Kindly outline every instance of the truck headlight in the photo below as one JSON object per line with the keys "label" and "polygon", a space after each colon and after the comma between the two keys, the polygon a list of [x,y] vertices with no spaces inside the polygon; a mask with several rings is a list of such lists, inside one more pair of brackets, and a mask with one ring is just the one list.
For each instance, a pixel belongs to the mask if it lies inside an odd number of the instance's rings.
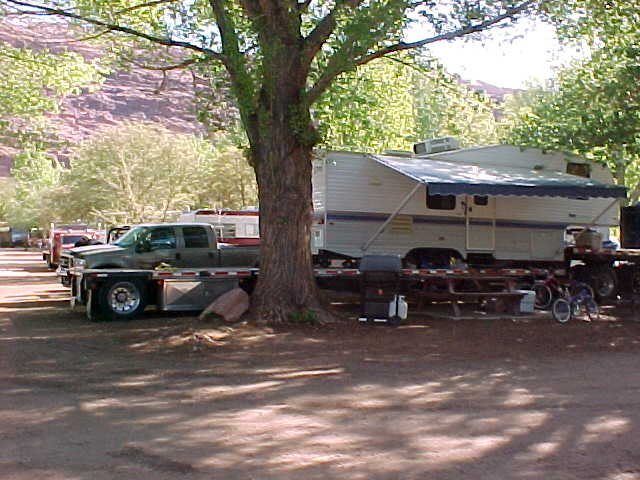
{"label": "truck headlight", "polygon": [[78,258],[74,258],[76,259],[73,259],[73,266],[76,267],[81,268],[85,268],[87,263],[85,259]]}

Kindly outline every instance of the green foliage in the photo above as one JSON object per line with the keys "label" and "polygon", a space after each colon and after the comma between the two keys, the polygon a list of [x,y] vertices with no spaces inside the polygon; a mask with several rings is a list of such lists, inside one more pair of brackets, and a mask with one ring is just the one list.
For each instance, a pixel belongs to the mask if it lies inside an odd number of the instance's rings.
{"label": "green foliage", "polygon": [[80,145],[74,156],[70,169],[64,173],[63,180],[55,195],[55,203],[60,206],[59,221],[79,218],[112,224],[170,220],[187,207],[208,205],[238,207],[255,203],[255,188],[248,173],[250,169],[238,151],[223,142],[216,148],[207,140],[188,134],[176,134],[157,124],[139,123],[115,127],[104,131]]}
{"label": "green foliage", "polygon": [[364,66],[353,72],[341,75],[318,101],[314,111],[316,119],[323,129],[324,141],[320,146],[330,149],[351,149],[360,150],[367,148],[378,151],[389,149],[409,149],[416,141],[447,135],[457,136],[463,145],[494,143],[498,140],[496,122],[493,113],[495,106],[493,102],[460,83],[456,77],[449,75],[435,60],[409,63],[411,59],[407,57],[403,59],[382,59]]}
{"label": "green foliage", "polygon": [[12,225],[25,227],[38,226],[46,226],[52,217],[53,206],[49,200],[53,190],[58,184],[61,173],[61,167],[55,158],[37,149],[27,148],[15,156],[12,172],[15,183],[13,194],[6,206],[6,216]]}
{"label": "green foliage", "polygon": [[498,127],[494,114],[497,105],[489,98],[466,85],[460,83],[458,78],[447,74],[443,67],[432,61],[431,71],[425,72],[425,66],[414,75],[414,88],[417,129],[417,141],[442,136],[453,136],[459,139],[462,146],[497,143],[498,139]]}
{"label": "green foliage", "polygon": [[70,94],[79,94],[83,88],[98,88],[106,71],[99,61],[86,62],[80,55],[70,52],[54,54],[47,51],[35,51],[24,48],[15,48],[0,41],[0,71],[12,73],[0,75],[0,141],[8,141],[7,137],[17,138],[24,141],[27,137],[33,144],[34,136],[28,137],[27,132],[36,132],[35,140],[42,141],[44,128],[39,127],[39,119],[44,113],[57,111],[61,97]]}
{"label": "green foliage", "polygon": [[[568,5],[551,10],[552,18],[559,23],[559,30],[565,38],[586,39],[592,46],[591,56],[560,71],[554,83],[547,88],[536,88],[510,101],[505,119],[507,126],[504,135],[506,141],[526,145],[571,151],[607,165],[612,171],[618,182],[631,188],[630,201],[636,201],[640,196],[638,182],[640,175],[640,96],[637,87],[637,80],[640,75],[640,8],[630,8],[626,2],[608,2],[605,9],[603,2],[569,1],[572,10],[565,10]],[[561,15],[566,15],[565,22],[560,22]]]}
{"label": "green foliage", "polygon": [[[269,140],[275,118],[281,119],[273,101],[278,98],[288,102],[292,111],[288,120],[290,128],[301,144],[311,146],[319,140],[308,128],[308,110],[340,74],[348,74],[375,58],[412,47],[402,42],[408,28],[413,27],[432,36],[444,33],[476,34],[488,27],[482,23],[506,13],[507,9],[529,3],[512,0],[473,0],[426,2],[415,2],[411,0],[378,0],[374,2],[348,2],[340,0],[300,2],[276,1],[262,2],[187,0],[163,2],[138,2],[134,0],[58,0],[47,5],[114,25],[122,32],[141,32],[138,36],[143,44],[166,43],[187,47],[186,52],[192,52],[200,65],[213,62],[225,66],[248,138],[255,155],[259,143]],[[517,11],[508,18],[516,18],[521,12]],[[456,130],[459,125],[451,125],[450,129]],[[93,24],[99,31],[103,26]]]}
{"label": "green foliage", "polygon": [[416,136],[416,118],[412,88],[413,73],[410,67],[389,60],[381,60],[362,67],[356,71],[341,75],[315,105],[314,111],[315,117],[323,131],[324,139],[322,146],[326,148],[360,150],[367,148],[379,151],[386,149],[399,149],[407,147]]}
{"label": "green foliage", "polygon": [[0,177],[0,222],[8,222],[9,208],[10,202],[14,195],[14,184],[13,179],[9,178],[4,178]]}

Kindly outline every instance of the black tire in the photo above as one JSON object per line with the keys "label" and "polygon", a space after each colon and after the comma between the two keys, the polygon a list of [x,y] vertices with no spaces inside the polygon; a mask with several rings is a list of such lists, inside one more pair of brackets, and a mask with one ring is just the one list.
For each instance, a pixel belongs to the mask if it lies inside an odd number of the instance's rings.
{"label": "black tire", "polygon": [[146,291],[144,283],[139,280],[113,280],[102,285],[99,291],[99,308],[102,314],[111,319],[127,320],[133,318],[143,312],[146,306]]}
{"label": "black tire", "polygon": [[617,277],[613,269],[608,266],[603,266],[594,270],[591,275],[592,282],[591,283],[595,294],[595,298],[599,301],[608,300],[615,297],[617,293]]}
{"label": "black tire", "polygon": [[388,324],[391,326],[398,326],[400,325],[402,320],[401,320],[400,316],[395,315],[395,316],[390,317],[388,320]]}
{"label": "black tire", "polygon": [[558,298],[552,303],[551,310],[553,318],[557,321],[562,324],[567,323],[571,319],[572,313],[572,308],[570,304],[566,299],[562,298]]}
{"label": "black tire", "polygon": [[547,309],[551,304],[553,300],[553,294],[550,288],[546,284],[538,283],[533,286],[533,290],[535,293],[535,307],[539,309]]}

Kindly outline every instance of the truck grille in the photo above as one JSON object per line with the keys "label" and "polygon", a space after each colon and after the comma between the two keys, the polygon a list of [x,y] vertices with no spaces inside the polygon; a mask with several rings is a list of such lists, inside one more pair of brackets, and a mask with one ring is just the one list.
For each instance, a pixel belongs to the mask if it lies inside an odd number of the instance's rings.
{"label": "truck grille", "polygon": [[59,261],[59,266],[66,269],[70,268],[72,262],[71,261],[71,257],[67,255],[63,254],[62,254]]}

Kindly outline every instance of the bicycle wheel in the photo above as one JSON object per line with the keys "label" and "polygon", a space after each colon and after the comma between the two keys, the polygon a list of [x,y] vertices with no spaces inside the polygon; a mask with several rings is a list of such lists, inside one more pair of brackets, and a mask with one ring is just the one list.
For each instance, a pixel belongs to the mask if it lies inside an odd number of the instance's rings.
{"label": "bicycle wheel", "polygon": [[593,298],[584,298],[583,304],[587,318],[590,321],[599,320],[599,307]]}
{"label": "bicycle wheel", "polygon": [[547,309],[551,304],[553,299],[553,295],[551,289],[547,285],[542,283],[538,283],[533,286],[533,290],[535,293],[535,307],[539,309]]}
{"label": "bicycle wheel", "polygon": [[567,323],[571,319],[572,313],[572,308],[570,304],[566,299],[562,298],[558,298],[552,303],[551,310],[553,318],[560,323]]}
{"label": "bicycle wheel", "polygon": [[569,301],[571,312],[572,317],[576,317],[580,315],[582,308],[582,300],[581,300],[577,298],[571,298],[573,299],[569,299]]}

